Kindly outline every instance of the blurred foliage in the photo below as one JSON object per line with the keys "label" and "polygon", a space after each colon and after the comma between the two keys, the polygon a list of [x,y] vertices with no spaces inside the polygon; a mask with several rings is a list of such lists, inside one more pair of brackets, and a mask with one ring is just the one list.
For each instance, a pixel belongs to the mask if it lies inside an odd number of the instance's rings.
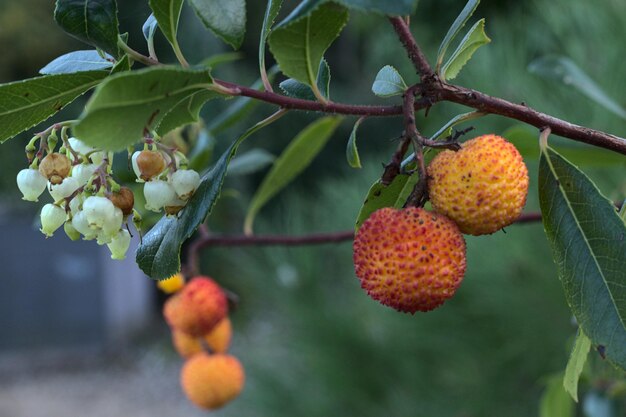
{"label": "blurred foliage", "polygon": [[[511,226],[504,233],[468,239],[468,273],[457,295],[437,311],[413,316],[401,314],[372,302],[360,288],[353,272],[350,244],[300,248],[217,248],[204,251],[203,270],[241,297],[234,318],[236,333],[233,349],[245,364],[249,379],[243,396],[216,415],[295,416],[418,416],[459,417],[536,415],[545,376],[564,370],[573,327],[541,225]],[[625,122],[566,86],[552,83],[527,72],[527,65],[535,58],[550,53],[568,56],[623,106],[626,83],[622,68],[626,27],[626,1],[534,0],[525,2],[507,1],[482,2],[475,17],[487,17],[486,32],[493,42],[476,53],[455,82],[534,107],[555,116],[622,136],[626,135]],[[344,122],[324,151],[295,183],[289,186],[258,215],[257,232],[294,234],[350,229],[371,183],[381,174],[381,163],[386,162],[402,129],[400,119],[366,119],[358,133],[363,170],[350,169],[345,160],[345,148],[353,122]],[[386,64],[395,66],[409,84],[419,79],[385,19],[355,12],[342,36],[326,55],[332,71],[331,90],[333,100],[354,103],[399,103],[397,98],[385,100],[375,97],[369,90],[378,70]],[[34,76],[38,68],[60,53],[82,48],[52,25],[50,0],[4,0],[0,5],[0,43],[11,46],[0,59],[1,82]],[[212,231],[239,234],[249,201],[263,174],[226,179],[225,192],[209,222]],[[444,34],[465,2],[422,0],[412,22],[414,34],[432,60]],[[216,68],[216,77],[250,84],[256,79],[256,47],[265,2],[248,1],[249,27],[243,46],[244,59]],[[181,46],[192,63],[228,49],[202,28],[187,6],[182,17]],[[276,156],[315,115],[294,113],[256,135],[241,151],[262,146]],[[145,1],[122,1],[121,30],[130,32],[130,45],[145,52],[139,27],[148,14]],[[623,199],[626,193],[624,167],[585,169],[611,199]],[[0,158],[4,173],[0,187],[15,198],[14,177],[22,165],[16,156],[28,134],[1,147]],[[451,117],[468,109],[452,104],[441,104],[433,108],[426,119],[420,112],[417,124],[424,134],[432,134]],[[216,147],[224,149],[235,137],[272,110],[261,104],[242,122],[218,134]],[[471,123],[476,133],[501,132],[518,123],[495,115]],[[535,161],[527,161],[532,177],[527,211],[537,210]],[[207,123],[232,102],[213,101],[203,111]],[[174,61],[163,37],[157,34],[158,56],[164,61]],[[79,105],[66,110],[66,118],[76,117]],[[281,17],[297,2],[286,0]]]}

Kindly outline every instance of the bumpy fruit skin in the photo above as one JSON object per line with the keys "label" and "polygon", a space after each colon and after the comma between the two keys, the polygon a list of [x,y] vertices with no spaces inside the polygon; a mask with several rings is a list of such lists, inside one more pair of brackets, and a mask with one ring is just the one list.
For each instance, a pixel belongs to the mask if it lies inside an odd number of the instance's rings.
{"label": "bumpy fruit skin", "polygon": [[164,315],[168,324],[173,328],[193,336],[201,336],[206,334],[212,330],[218,323],[226,317],[228,310],[227,298],[219,285],[214,281],[207,277],[196,277],[191,280],[183,289],[168,299],[164,306]]}
{"label": "bumpy fruit skin", "polygon": [[428,167],[430,200],[435,210],[447,216],[457,223],[462,233],[473,235],[491,234],[514,222],[520,215],[526,202],[529,182],[527,167],[514,145],[497,135],[484,135],[465,142],[458,152],[447,150],[437,155]]}
{"label": "bumpy fruit skin", "polygon": [[363,224],[355,236],[353,257],[356,274],[361,282],[361,287],[374,299],[401,312],[429,311],[439,306],[453,296],[463,279],[466,267],[465,241],[456,224],[443,215],[418,208],[412,207],[401,210],[386,208],[375,211]]}
{"label": "bumpy fruit skin", "polygon": [[237,359],[232,356],[220,354],[211,355],[203,353],[195,355],[186,362],[181,371],[181,382],[182,388],[189,400],[202,409],[212,410],[220,408],[238,396],[243,389],[245,378],[243,367]]}

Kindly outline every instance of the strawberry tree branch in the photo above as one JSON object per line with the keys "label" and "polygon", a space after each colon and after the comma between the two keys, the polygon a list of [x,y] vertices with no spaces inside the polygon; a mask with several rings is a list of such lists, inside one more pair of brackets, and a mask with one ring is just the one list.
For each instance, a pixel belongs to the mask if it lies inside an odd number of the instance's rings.
{"label": "strawberry tree branch", "polygon": [[408,23],[402,17],[392,17],[389,19],[399,37],[399,38],[407,52],[409,57],[413,63],[418,72],[421,76],[422,81],[426,81],[428,79],[432,79],[435,74],[434,73],[428,61],[411,33]]}

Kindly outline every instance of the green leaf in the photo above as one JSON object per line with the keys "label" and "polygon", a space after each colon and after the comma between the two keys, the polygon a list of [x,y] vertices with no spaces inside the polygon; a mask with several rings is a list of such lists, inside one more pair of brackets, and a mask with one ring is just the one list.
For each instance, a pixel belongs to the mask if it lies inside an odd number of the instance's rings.
{"label": "green leaf", "polygon": [[357,137],[357,130],[360,125],[364,120],[364,118],[359,118],[355,123],[352,130],[347,146],[346,153],[346,157],[349,165],[353,168],[361,168],[361,162],[356,143]]}
{"label": "green leaf", "polygon": [[549,379],[546,387],[540,401],[539,413],[539,417],[575,417],[575,410],[574,403],[568,394],[564,389],[562,383],[562,374],[553,376]]}
{"label": "green leaf", "polygon": [[374,212],[379,209],[387,207],[393,207],[399,209],[403,207],[407,200],[411,192],[419,180],[419,176],[416,172],[410,175],[404,174],[397,175],[391,183],[387,185],[383,184],[380,180],[376,181],[371,187],[357,217],[355,225],[355,230],[359,229],[365,220]]}
{"label": "green leaf", "polygon": [[144,137],[145,131],[156,128],[171,110],[195,94],[212,88],[212,79],[208,71],[198,71],[171,67],[159,66],[136,71],[119,73],[110,77],[98,87],[87,104],[78,124],[73,129],[74,135],[90,145],[108,150],[121,150],[136,143]]}
{"label": "green leaf", "polygon": [[626,287],[623,282],[626,265],[626,226],[619,216],[613,203],[603,196],[592,182],[580,171],[543,142],[539,170],[539,195],[544,226],[558,269],[558,274],[564,288],[566,299],[581,328],[596,347],[600,347],[607,359],[622,369],[626,370]]}
{"label": "green leaf", "polygon": [[[288,79],[278,84],[281,89],[287,96],[302,99],[314,101],[316,100],[315,94],[309,86],[294,79]],[[320,91],[324,98],[329,99],[330,97],[330,81],[331,77],[330,73],[330,69],[325,59],[322,59],[319,66],[316,84],[319,91]]]}
{"label": "green leaf", "polygon": [[460,43],[458,47],[444,66],[441,71],[440,75],[444,81],[447,80],[454,79],[463,67],[471,58],[478,48],[491,42],[491,39],[485,34],[484,29],[485,19],[481,19],[474,24]]}
{"label": "green leaf", "polygon": [[183,0],[149,0],[149,5],[151,9],[161,31],[172,46],[177,45],[177,32],[179,20],[183,4]]}
{"label": "green leaf", "polygon": [[454,39],[459,33],[469,19],[473,14],[480,2],[480,0],[468,0],[464,8],[455,20],[449,29],[440,46],[438,52],[436,64],[436,71],[440,74],[439,70],[444,59],[447,50]]}
{"label": "green leaf", "polygon": [[171,131],[179,127],[199,121],[200,117],[200,111],[207,101],[221,96],[220,94],[213,91],[205,90],[201,90],[182,100],[168,112],[158,125],[156,130],[158,135],[162,136]]}
{"label": "green leaf", "polygon": [[71,74],[48,75],[16,82],[0,85],[0,143],[1,143],[49,118],[86,91],[92,88],[109,74],[105,71],[90,71]]}
{"label": "green leaf", "polygon": [[54,14],[54,18],[58,25],[62,27],[64,31],[76,38],[86,43],[101,49],[116,57],[120,56],[117,43],[119,33],[118,30],[117,5],[115,0],[57,0]]}
{"label": "green leaf", "polygon": [[89,71],[103,70],[113,67],[112,57],[108,56],[109,60],[102,57],[98,51],[94,50],[86,50],[84,51],[74,51],[56,58],[40,70],[39,72],[45,75],[58,74],[69,74],[78,72]]}
{"label": "green leaf", "polygon": [[[624,166],[626,161],[623,155],[601,148],[585,144],[575,142],[562,138],[553,136],[550,140],[551,146],[557,150],[561,155],[576,165],[580,166],[595,167],[604,167],[614,165],[619,165]],[[537,141],[538,133],[537,129],[525,125],[519,124],[511,127],[501,134],[515,145],[524,158],[528,160],[538,158],[540,151],[536,145]]]}
{"label": "green leaf", "polygon": [[234,158],[231,162],[228,168],[228,174],[232,176],[237,175],[247,175],[264,169],[270,165],[273,164],[276,158],[272,153],[260,148],[254,148]]}
{"label": "green leaf", "polygon": [[565,389],[570,395],[574,401],[578,402],[578,382],[589,353],[591,346],[591,342],[580,328],[576,337],[575,343],[569,358],[566,368],[563,380],[563,385]]}
{"label": "green leaf", "polygon": [[389,65],[385,65],[378,73],[372,86],[372,92],[379,97],[389,97],[397,95],[402,95],[407,88],[406,84],[402,77],[396,69]]}
{"label": "green leaf", "polygon": [[[394,16],[399,16],[412,15],[417,7],[418,0],[395,0],[391,1],[387,0],[332,0],[335,3],[343,4],[344,6],[362,11],[372,12]],[[285,20],[298,19],[309,14],[320,5],[331,0],[303,0],[300,4]]]}
{"label": "green leaf", "polygon": [[128,55],[124,55],[121,59],[117,61],[111,70],[111,75],[120,72],[129,71],[132,67],[132,63]]}
{"label": "green leaf", "polygon": [[245,221],[244,228],[246,234],[251,234],[254,220],[256,215],[265,204],[302,172],[306,169],[330,138],[342,119],[338,117],[324,117],[312,123],[296,136],[275,162],[272,168],[263,181],[251,201]]}
{"label": "green leaf", "polygon": [[199,65],[199,66],[208,68],[213,69],[222,64],[228,63],[242,59],[245,56],[239,52],[226,52],[224,53],[216,54],[209,57],[203,60]]}
{"label": "green leaf", "polygon": [[589,98],[620,117],[626,120],[626,109],[619,104],[613,99],[607,95],[603,89],[570,59],[566,57],[550,55],[536,59],[528,67],[529,71],[548,79],[560,81],[567,86],[571,86]]}
{"label": "green leaf", "polygon": [[[346,8],[333,3],[326,3],[313,10],[310,14],[294,20],[289,18],[284,21],[273,30],[269,38],[270,48],[283,73],[288,76],[312,87],[318,100],[325,101],[317,86],[317,81],[319,69],[319,64],[325,52],[331,44],[338,36],[348,20],[348,12]],[[292,15],[297,12],[302,5],[292,12]]]}
{"label": "green leaf", "polygon": [[244,38],[246,27],[246,5],[245,0],[189,0],[189,2],[204,25],[224,41],[236,49],[240,47]]}
{"label": "green leaf", "polygon": [[200,185],[185,207],[178,216],[164,216],[143,238],[142,243],[136,252],[136,261],[140,268],[150,277],[154,279],[165,279],[180,271],[180,252],[182,244],[191,237],[200,225],[206,220],[219,196],[221,188],[227,172],[228,166],[242,141],[257,131],[280,117],[284,113],[276,113],[248,130],[234,142],[220,158],[209,172],[204,176]]}
{"label": "green leaf", "polygon": [[259,45],[259,66],[260,74],[265,74],[266,70],[266,45],[269,34],[282,5],[282,0],[268,0],[263,22]]}

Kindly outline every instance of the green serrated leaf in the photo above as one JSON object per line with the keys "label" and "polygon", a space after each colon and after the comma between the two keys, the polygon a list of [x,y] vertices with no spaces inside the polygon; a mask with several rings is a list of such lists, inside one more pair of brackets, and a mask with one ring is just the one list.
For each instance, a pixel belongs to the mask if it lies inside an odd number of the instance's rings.
{"label": "green serrated leaf", "polygon": [[264,169],[274,163],[277,157],[265,150],[260,148],[255,148],[243,153],[232,160],[228,168],[228,174],[232,176],[242,175],[246,175],[257,172]]}
{"label": "green serrated leaf", "polygon": [[387,207],[392,207],[399,209],[403,207],[406,201],[419,179],[419,175],[415,173],[410,175],[404,174],[397,175],[391,183],[387,185],[383,184],[380,180],[376,181],[371,187],[357,217],[355,224],[355,230],[359,229],[365,220],[374,212],[379,209]]}
{"label": "green serrated leaf", "polygon": [[575,417],[575,410],[574,403],[568,394],[564,389],[562,383],[562,374],[558,374],[550,377],[540,401],[539,412],[539,417]]}
{"label": "green serrated leaf", "polygon": [[[558,137],[551,137],[550,142],[552,147],[567,159],[578,166],[595,167],[602,167],[619,165],[623,166],[626,165],[626,160],[624,156],[601,148],[585,144],[573,142],[573,141]],[[502,136],[514,144],[524,158],[528,160],[538,158],[540,151],[536,145],[538,134],[538,130],[524,125],[515,125],[503,132]]]}
{"label": "green serrated leaf", "polygon": [[177,44],[177,32],[179,20],[183,4],[183,0],[149,0],[149,5],[161,31],[169,42],[173,45]]}
{"label": "green serrated leaf", "polygon": [[259,66],[260,74],[265,74],[266,70],[266,45],[269,34],[282,5],[282,0],[268,0],[263,22],[259,45]]}
{"label": "green serrated leaf", "polygon": [[166,117],[169,112],[185,100],[200,92],[212,88],[212,79],[209,72],[161,66],[148,68],[136,71],[120,73],[110,77],[97,88],[84,110],[79,122],[73,129],[74,135],[90,145],[108,150],[121,150],[136,143],[143,138],[145,131],[156,128]]}
{"label": "green serrated leaf", "polygon": [[626,269],[626,226],[619,216],[612,202],[603,196],[592,182],[579,170],[551,148],[544,144],[541,153],[539,171],[539,195],[544,227],[549,240],[567,301],[581,328],[595,346],[601,346],[607,359],[620,368],[626,371],[626,286],[622,283]]}
{"label": "green serrated leaf", "polygon": [[171,131],[179,127],[199,121],[200,117],[200,112],[202,108],[208,101],[221,96],[220,94],[213,91],[201,90],[182,100],[171,109],[160,122],[156,130],[158,135],[162,136]]}
{"label": "green serrated leaf", "polygon": [[407,88],[406,84],[402,77],[396,69],[389,65],[385,65],[378,73],[372,86],[372,92],[379,97],[389,97],[397,95],[402,95]]}
{"label": "green serrated leaf", "polygon": [[5,141],[47,119],[88,90],[94,87],[109,74],[105,71],[90,71],[71,74],[48,75],[16,82],[0,85],[0,143]]}
{"label": "green serrated leaf", "polygon": [[341,121],[341,117],[324,117],[312,123],[296,136],[275,162],[272,168],[263,181],[251,201],[246,217],[244,227],[247,234],[251,234],[254,220],[256,215],[265,204],[295,178],[312,162],[315,157],[323,148]]}
{"label": "green serrated leaf", "polygon": [[563,385],[565,389],[570,395],[574,401],[578,402],[578,382],[588,356],[591,346],[591,342],[580,328],[576,337],[575,343],[569,358],[566,368],[563,380]]}
{"label": "green serrated leaf", "polygon": [[116,0],[56,0],[56,7],[54,13],[54,19],[61,28],[69,34],[78,39],[86,43],[101,49],[116,57],[120,56],[117,43],[119,33],[118,29],[117,8]]}
{"label": "green serrated leaf", "polygon": [[357,131],[364,118],[359,118],[355,123],[351,132],[347,146],[346,151],[346,157],[349,165],[353,168],[361,168],[361,162],[356,143],[357,137]]}
{"label": "green serrated leaf", "polygon": [[449,29],[440,46],[438,51],[436,65],[436,71],[441,75],[440,69],[444,59],[447,50],[454,39],[460,32],[461,30],[473,14],[480,3],[480,0],[469,0],[461,12],[457,17]]}
{"label": "green serrated leaf", "polygon": [[220,38],[235,49],[239,48],[243,41],[246,28],[246,4],[245,0],[189,0],[190,4],[198,16],[205,26],[216,34]]}
{"label": "green serrated leaf", "polygon": [[[316,100],[315,94],[309,86],[294,79],[288,79],[282,82],[281,82],[279,86],[286,96],[313,101]],[[331,81],[330,69],[325,59],[322,59],[319,66],[316,84],[323,97],[330,100],[330,79]]]}
{"label": "green serrated leaf", "polygon": [[584,95],[620,117],[626,120],[626,109],[613,99],[591,78],[570,59],[562,56],[549,55],[534,60],[528,67],[529,71],[551,80],[555,80],[559,81],[565,85],[574,88]]}
{"label": "green serrated leaf", "polygon": [[55,74],[69,74],[78,72],[104,70],[113,67],[113,58],[108,56],[109,60],[102,57],[98,51],[94,50],[85,50],[83,51],[74,51],[56,58],[40,70],[40,74],[48,75]]}
{"label": "green serrated leaf", "polygon": [[136,252],[136,261],[140,268],[150,277],[154,279],[165,279],[180,271],[180,252],[182,244],[191,237],[200,225],[206,220],[219,196],[221,188],[227,172],[228,166],[242,141],[260,129],[279,118],[284,113],[277,113],[249,129],[233,143],[212,168],[203,178],[199,187],[179,216],[164,216],[143,238],[142,243]]}
{"label": "green serrated leaf", "polygon": [[460,43],[458,47],[447,62],[443,67],[440,74],[443,80],[449,80],[455,78],[463,67],[471,58],[478,48],[491,42],[491,39],[485,34],[484,29],[485,19],[481,19],[474,24]]}
{"label": "green serrated leaf", "polygon": [[[288,18],[275,28],[269,37],[270,48],[279,65],[282,72],[288,76],[312,87],[317,99],[323,101],[323,97],[317,88],[316,82],[318,77],[319,65],[325,52],[332,43],[336,39],[348,20],[348,10],[342,6],[332,3],[321,4],[309,14],[295,20]],[[292,14],[298,12],[299,7]]]}

